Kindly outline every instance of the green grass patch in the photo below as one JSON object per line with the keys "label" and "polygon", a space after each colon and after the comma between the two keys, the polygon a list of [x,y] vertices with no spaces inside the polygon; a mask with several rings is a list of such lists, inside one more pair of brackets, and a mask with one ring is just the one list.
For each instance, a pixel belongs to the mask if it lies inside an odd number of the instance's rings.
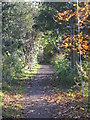
{"label": "green grass patch", "polygon": [[27,66],[21,70],[22,72],[21,73],[17,73],[17,76],[14,77],[14,79],[23,80],[27,80],[28,78],[33,76],[36,75],[37,71],[37,70],[41,68],[41,65],[37,64],[34,66],[33,67],[31,70],[27,68],[29,67]]}
{"label": "green grass patch", "polygon": [[[2,87],[3,94],[8,94],[10,97],[10,99],[14,99],[14,100],[16,103],[15,102],[14,106],[10,106],[10,103],[8,104],[9,103],[5,104],[3,102],[3,116],[6,117],[20,117],[24,114],[22,114],[22,110],[19,108],[22,108],[21,104],[17,103],[17,102],[16,99],[13,98],[14,95],[17,95],[18,98],[19,101],[19,97],[18,95],[23,95],[22,96],[25,94],[26,87],[26,83],[28,82],[26,82],[29,78],[30,77],[34,76],[37,72],[38,69],[42,67],[40,66],[42,65],[36,64],[31,72],[27,67],[22,69],[21,72],[20,72],[16,74],[13,74],[16,76],[11,77],[13,78],[6,81],[7,80],[3,80]],[[0,104],[2,100],[2,95],[0,95]],[[20,109],[17,109],[18,108]]]}
{"label": "green grass patch", "polygon": [[22,115],[22,111],[20,110],[18,110],[13,107],[10,107],[10,106],[6,108],[3,107],[2,116],[6,118],[10,118],[8,117],[12,118],[11,117],[17,118],[20,117],[20,119]]}

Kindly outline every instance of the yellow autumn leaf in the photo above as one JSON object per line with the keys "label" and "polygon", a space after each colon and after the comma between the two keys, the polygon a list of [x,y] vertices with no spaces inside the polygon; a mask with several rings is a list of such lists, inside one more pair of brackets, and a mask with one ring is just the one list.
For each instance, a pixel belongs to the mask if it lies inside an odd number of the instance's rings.
{"label": "yellow autumn leaf", "polygon": [[88,46],[84,45],[83,44],[83,48],[86,50],[88,50]]}
{"label": "yellow autumn leaf", "polygon": [[78,46],[78,43],[76,43],[76,46]]}
{"label": "yellow autumn leaf", "polygon": [[67,21],[70,19],[66,18],[66,22]]}
{"label": "yellow autumn leaf", "polygon": [[76,4],[73,4],[73,6],[76,6]]}
{"label": "yellow autumn leaf", "polygon": [[87,2],[84,2],[84,5],[87,5]]}
{"label": "yellow autumn leaf", "polygon": [[59,21],[55,20],[53,21],[57,22]]}
{"label": "yellow autumn leaf", "polygon": [[69,43],[69,46],[71,46],[71,43]]}
{"label": "yellow autumn leaf", "polygon": [[84,11],[86,9],[84,8],[81,10]]}
{"label": "yellow autumn leaf", "polygon": [[44,99],[41,95],[40,99],[43,100]]}
{"label": "yellow autumn leaf", "polygon": [[84,110],[84,108],[79,108],[82,110]]}
{"label": "yellow autumn leaf", "polygon": [[72,49],[75,51],[78,49],[74,48]]}
{"label": "yellow autumn leaf", "polygon": [[56,101],[57,104],[60,103],[60,99]]}
{"label": "yellow autumn leaf", "polygon": [[66,41],[67,42],[69,38],[66,38],[65,42]]}
{"label": "yellow autumn leaf", "polygon": [[66,16],[67,12],[67,11],[65,11],[64,13]]}
{"label": "yellow autumn leaf", "polygon": [[80,41],[81,42],[84,40],[81,38]]}
{"label": "yellow autumn leaf", "polygon": [[57,15],[60,16],[60,12],[58,12]]}
{"label": "yellow autumn leaf", "polygon": [[65,43],[65,46],[68,47],[68,43]]}
{"label": "yellow autumn leaf", "polygon": [[59,20],[62,20],[62,17],[60,15]]}

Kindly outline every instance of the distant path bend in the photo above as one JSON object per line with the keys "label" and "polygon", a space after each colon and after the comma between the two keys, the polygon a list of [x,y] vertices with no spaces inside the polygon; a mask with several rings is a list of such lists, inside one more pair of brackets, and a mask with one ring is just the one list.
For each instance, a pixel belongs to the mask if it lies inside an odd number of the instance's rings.
{"label": "distant path bend", "polygon": [[39,70],[38,68],[37,75],[43,75],[41,74],[46,75],[52,75],[56,74],[56,72],[53,66],[51,65],[42,65],[42,66]]}

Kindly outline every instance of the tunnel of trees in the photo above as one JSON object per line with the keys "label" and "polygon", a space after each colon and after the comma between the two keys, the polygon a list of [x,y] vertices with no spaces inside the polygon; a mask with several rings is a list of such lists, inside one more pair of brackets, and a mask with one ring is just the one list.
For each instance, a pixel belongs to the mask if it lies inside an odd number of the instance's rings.
{"label": "tunnel of trees", "polygon": [[[89,69],[90,71],[89,64],[90,64],[89,59],[90,59],[89,54],[90,47],[89,22],[89,10],[90,4],[87,2],[79,2],[77,11],[77,3],[60,2],[25,2],[15,3],[3,2],[2,5],[2,89],[3,93],[0,94],[0,98],[3,99],[2,107],[4,112],[2,112],[4,117],[11,117],[11,110],[14,117],[21,117],[23,109],[21,109],[21,103],[17,103],[15,107],[12,102],[16,100],[21,99],[26,88],[25,86],[28,80],[32,80],[30,79],[37,73],[38,69],[40,69],[43,64],[52,65],[56,71],[55,80],[55,85],[57,82],[57,90],[61,86],[63,86],[62,90],[63,88],[67,92],[62,94],[65,96],[68,96],[77,101],[78,101],[81,105],[83,101],[83,105],[79,107],[78,112],[83,113],[84,111],[85,117],[88,117],[87,107],[88,97]],[[57,99],[56,104],[61,103],[60,99]],[[62,103],[64,104],[65,100],[63,98]],[[15,97],[16,94],[16,99]]]}

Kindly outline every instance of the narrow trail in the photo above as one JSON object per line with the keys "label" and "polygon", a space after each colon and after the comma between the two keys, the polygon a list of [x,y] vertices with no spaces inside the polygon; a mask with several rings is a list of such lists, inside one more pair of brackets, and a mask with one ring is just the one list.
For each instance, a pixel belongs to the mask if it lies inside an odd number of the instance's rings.
{"label": "narrow trail", "polygon": [[57,110],[59,106],[55,103],[50,103],[50,100],[46,99],[45,98],[53,94],[54,94],[54,90],[52,89],[50,88],[52,88],[52,84],[51,77],[54,76],[55,76],[55,72],[54,68],[50,65],[42,65],[42,68],[39,69],[36,76],[31,80],[28,81],[27,86],[25,98],[25,118],[52,118],[56,117],[56,108]]}

